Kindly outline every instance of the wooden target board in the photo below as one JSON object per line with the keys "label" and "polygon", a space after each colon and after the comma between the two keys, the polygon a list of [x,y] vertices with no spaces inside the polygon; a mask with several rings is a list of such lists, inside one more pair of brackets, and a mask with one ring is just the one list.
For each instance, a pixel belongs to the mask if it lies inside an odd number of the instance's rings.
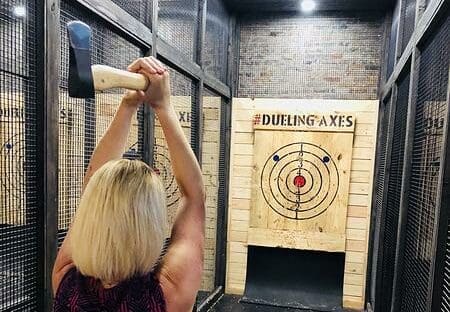
{"label": "wooden target board", "polygon": [[276,247],[331,251],[345,251],[345,234],[355,118],[351,115],[316,114],[296,115],[263,112],[255,114],[254,123],[254,175],[252,189],[252,205],[248,244]]}

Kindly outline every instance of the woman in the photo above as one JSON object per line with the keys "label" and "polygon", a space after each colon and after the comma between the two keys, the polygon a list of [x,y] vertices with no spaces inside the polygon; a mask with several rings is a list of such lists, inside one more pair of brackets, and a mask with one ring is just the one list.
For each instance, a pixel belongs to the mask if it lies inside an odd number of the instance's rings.
{"label": "woman", "polygon": [[[184,135],[174,110],[170,103],[169,73],[157,59],[151,57],[139,59],[129,66],[129,70],[145,74],[150,83],[147,92],[131,91],[124,96],[112,122],[94,152],[84,180],[83,193],[74,221],[57,256],[53,271],[54,311],[191,311],[200,285],[203,263],[205,197],[201,171],[194,155]],[[165,192],[157,175],[149,166],[139,161],[121,159],[126,145],[132,118],[139,106],[144,102],[151,105],[161,124],[169,148],[173,170],[182,196],[172,231],[170,245],[162,261],[155,267],[162,248],[166,226]]]}

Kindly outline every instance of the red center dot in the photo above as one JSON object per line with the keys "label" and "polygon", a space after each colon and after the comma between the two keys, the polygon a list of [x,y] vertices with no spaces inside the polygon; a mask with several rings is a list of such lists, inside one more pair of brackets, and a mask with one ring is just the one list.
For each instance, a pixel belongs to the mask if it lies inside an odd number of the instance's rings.
{"label": "red center dot", "polygon": [[306,183],[306,181],[305,177],[304,177],[300,175],[299,175],[294,178],[294,185],[297,187],[304,187]]}

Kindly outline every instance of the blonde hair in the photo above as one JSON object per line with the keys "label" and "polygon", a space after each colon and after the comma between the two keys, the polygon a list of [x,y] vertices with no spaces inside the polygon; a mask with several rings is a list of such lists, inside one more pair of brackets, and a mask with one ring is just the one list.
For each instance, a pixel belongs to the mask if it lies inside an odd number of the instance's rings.
{"label": "blonde hair", "polygon": [[152,269],[159,257],[162,249],[166,231],[167,216],[165,198],[165,191],[159,178],[148,165],[140,161],[123,159],[116,161],[110,161],[97,170],[88,183],[80,202],[71,230],[71,249],[73,261],[78,270],[84,275],[93,277],[109,284],[117,283],[130,278],[138,274],[146,274]]}

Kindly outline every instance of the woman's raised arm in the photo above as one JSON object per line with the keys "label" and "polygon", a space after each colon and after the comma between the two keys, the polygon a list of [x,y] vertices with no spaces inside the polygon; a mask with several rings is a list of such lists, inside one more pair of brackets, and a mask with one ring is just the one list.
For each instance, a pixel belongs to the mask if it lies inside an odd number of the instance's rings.
{"label": "woman's raised arm", "polygon": [[[158,273],[167,303],[168,311],[191,311],[200,285],[203,266],[204,229],[205,211],[205,194],[201,170],[193,152],[182,130],[176,113],[170,102],[170,90],[169,73],[159,61],[153,58],[145,58],[137,61],[130,66],[131,70],[146,74],[150,81],[150,86],[146,94],[146,101],[152,106],[161,124],[169,150],[174,175],[176,179],[182,196],[180,204],[172,231],[171,243],[159,269]],[[154,71],[163,72],[163,75],[153,75]]]}

